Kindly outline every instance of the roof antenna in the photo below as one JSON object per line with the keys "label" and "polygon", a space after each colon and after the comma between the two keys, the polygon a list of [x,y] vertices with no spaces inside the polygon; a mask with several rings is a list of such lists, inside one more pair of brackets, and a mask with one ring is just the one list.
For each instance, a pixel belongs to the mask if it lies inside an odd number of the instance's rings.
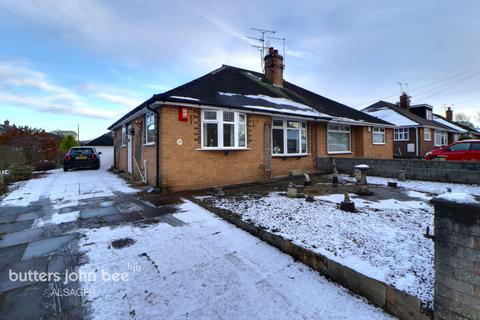
{"label": "roof antenna", "polygon": [[265,35],[268,34],[275,34],[275,30],[268,30],[257,28],[249,28],[252,30],[260,33],[262,37],[258,38],[252,37],[251,36],[247,36],[247,38],[255,40],[259,42],[259,44],[257,45],[250,45],[255,48],[256,48],[260,51],[261,57],[261,68],[263,73],[264,71],[264,60],[265,54],[267,47],[267,43],[265,39]]}
{"label": "roof antenna", "polygon": [[408,89],[408,83],[397,82],[397,83],[400,87],[400,94],[403,94],[404,92],[404,87],[405,85],[407,91]]}

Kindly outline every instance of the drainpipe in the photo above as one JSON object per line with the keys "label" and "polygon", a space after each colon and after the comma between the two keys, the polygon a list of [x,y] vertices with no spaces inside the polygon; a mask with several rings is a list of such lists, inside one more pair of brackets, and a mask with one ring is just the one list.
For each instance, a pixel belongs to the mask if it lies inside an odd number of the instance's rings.
{"label": "drainpipe", "polygon": [[160,123],[160,114],[156,108],[151,108],[150,105],[147,105],[147,109],[155,113],[156,115],[156,165],[156,187],[159,188],[159,191],[162,192],[161,178],[160,171]]}
{"label": "drainpipe", "polygon": [[415,137],[417,141],[416,141],[415,145],[415,149],[417,154],[417,159],[418,157],[418,153],[419,155],[418,148],[418,141],[419,143],[418,134],[418,127],[415,127]]}

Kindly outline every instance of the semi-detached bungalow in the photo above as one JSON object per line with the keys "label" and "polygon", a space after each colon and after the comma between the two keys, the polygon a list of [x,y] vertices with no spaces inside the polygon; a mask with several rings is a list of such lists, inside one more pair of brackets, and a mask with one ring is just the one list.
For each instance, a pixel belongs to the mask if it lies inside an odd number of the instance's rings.
{"label": "semi-detached bungalow", "polygon": [[315,170],[317,156],[393,158],[393,125],[283,80],[283,57],[271,48],[265,59],[265,74],[225,65],[199,78],[164,93],[155,95],[125,115],[109,127],[115,134],[115,167],[167,192],[260,181],[275,177],[287,176],[291,172],[309,172]]}
{"label": "semi-detached bungalow", "polygon": [[434,118],[433,107],[427,104],[410,105],[410,97],[404,92],[400,97],[400,102],[396,104],[384,101],[379,101],[361,110],[374,117],[377,117],[395,125],[394,134],[394,156],[400,158],[423,158],[427,152],[454,142],[458,140],[461,132],[451,126],[448,126]]}

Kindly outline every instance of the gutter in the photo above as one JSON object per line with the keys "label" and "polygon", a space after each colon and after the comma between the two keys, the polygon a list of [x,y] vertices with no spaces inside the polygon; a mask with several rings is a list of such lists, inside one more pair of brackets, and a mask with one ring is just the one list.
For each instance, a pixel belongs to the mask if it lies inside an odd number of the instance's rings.
{"label": "gutter", "polygon": [[156,181],[155,183],[157,188],[162,192],[161,178],[160,171],[160,122],[160,114],[156,108],[151,108],[151,105],[147,105],[146,108],[151,111],[155,113],[156,117],[156,160],[155,164],[156,168]]}

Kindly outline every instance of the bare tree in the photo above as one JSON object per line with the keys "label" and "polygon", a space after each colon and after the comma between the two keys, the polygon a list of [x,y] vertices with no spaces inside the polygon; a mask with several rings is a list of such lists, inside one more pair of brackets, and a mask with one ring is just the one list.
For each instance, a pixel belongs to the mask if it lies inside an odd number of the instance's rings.
{"label": "bare tree", "polygon": [[472,122],[470,116],[466,115],[468,114],[462,113],[460,112],[455,115],[455,121],[463,125],[472,129],[475,129],[475,125]]}

